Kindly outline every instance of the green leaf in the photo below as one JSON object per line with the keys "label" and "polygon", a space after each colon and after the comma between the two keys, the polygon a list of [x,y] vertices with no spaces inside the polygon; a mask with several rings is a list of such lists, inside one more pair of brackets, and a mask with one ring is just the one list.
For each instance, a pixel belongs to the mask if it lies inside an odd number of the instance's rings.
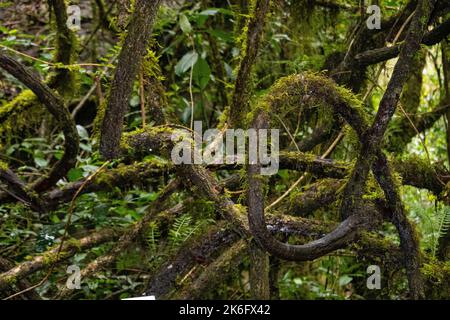
{"label": "green leaf", "polygon": [[183,32],[183,33],[187,34],[191,32],[192,31],[192,27],[186,15],[182,14],[181,14],[179,19],[180,27]]}
{"label": "green leaf", "polygon": [[83,126],[77,125],[76,128],[77,128],[78,134],[81,140],[87,140],[89,139],[89,135],[87,131]]}
{"label": "green leaf", "polygon": [[193,69],[193,79],[194,81],[202,90],[205,89],[210,80],[211,70],[207,62],[207,61],[202,58],[199,58]]}
{"label": "green leaf", "polygon": [[353,279],[353,278],[347,275],[344,275],[339,278],[339,284],[340,286],[344,286],[350,283]]}
{"label": "green leaf", "polygon": [[83,170],[79,168],[74,168],[70,169],[67,175],[69,182],[73,182],[77,181],[82,178],[83,178]]}
{"label": "green leaf", "polygon": [[38,157],[36,157],[35,156],[34,161],[37,166],[42,168],[43,167],[47,167],[48,165],[48,161],[46,159]]}
{"label": "green leaf", "polygon": [[175,72],[177,75],[181,75],[191,68],[197,61],[198,59],[198,53],[194,51],[189,51],[191,52],[186,53],[176,65],[175,68]]}
{"label": "green leaf", "polygon": [[229,32],[217,29],[212,30],[206,31],[216,38],[220,40],[222,40],[226,42],[232,42],[234,38],[233,39],[233,35]]}
{"label": "green leaf", "polygon": [[219,13],[219,9],[213,8],[209,9],[207,9],[199,13],[201,15],[205,15],[209,16],[210,15],[215,15],[218,11]]}
{"label": "green leaf", "polygon": [[156,200],[158,198],[158,194],[154,192],[150,193],[142,193],[139,195],[139,199],[145,202],[152,201]]}

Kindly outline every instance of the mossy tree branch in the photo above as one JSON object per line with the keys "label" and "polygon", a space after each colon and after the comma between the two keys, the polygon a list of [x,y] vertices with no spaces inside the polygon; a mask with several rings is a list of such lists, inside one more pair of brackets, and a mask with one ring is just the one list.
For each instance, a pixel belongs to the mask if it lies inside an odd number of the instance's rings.
{"label": "mossy tree branch", "polygon": [[65,149],[63,157],[54,165],[47,177],[43,177],[33,184],[32,189],[39,193],[47,190],[55,185],[59,179],[63,178],[71,168],[75,165],[79,147],[79,138],[75,124],[62,98],[55,93],[34,74],[26,69],[21,63],[1,53],[0,54],[0,67],[7,71],[34,92],[39,100],[56,119],[64,134],[65,139],[64,144]]}
{"label": "mossy tree branch", "polygon": [[119,156],[120,141],[123,129],[124,117],[128,109],[128,105],[133,85],[145,54],[151,37],[153,25],[161,0],[136,0],[134,5],[135,7],[130,23],[127,34],[122,46],[114,76],[111,84],[108,103],[103,115],[99,114],[101,120],[100,143],[100,153],[107,159],[112,159]]}
{"label": "mossy tree branch", "polygon": [[244,53],[239,68],[232,98],[232,103],[230,113],[230,121],[233,126],[238,127],[241,123],[243,116],[248,110],[249,101],[251,90],[251,85],[250,80],[253,66],[255,63],[264,29],[267,14],[270,8],[270,0],[256,0],[252,14],[252,16],[248,24],[244,47],[243,46]]}

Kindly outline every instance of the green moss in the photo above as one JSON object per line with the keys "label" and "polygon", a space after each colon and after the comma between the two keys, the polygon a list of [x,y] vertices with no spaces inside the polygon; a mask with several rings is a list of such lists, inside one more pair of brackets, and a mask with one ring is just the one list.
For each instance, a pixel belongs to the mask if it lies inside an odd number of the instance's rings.
{"label": "green moss", "polygon": [[82,246],[80,240],[75,238],[70,238],[72,239],[69,239],[64,242],[66,246],[67,249],[72,249],[78,251],[80,251]]}
{"label": "green moss", "polygon": [[4,162],[0,160],[0,170],[2,170],[6,171],[8,169],[8,165]]}
{"label": "green moss", "polygon": [[106,111],[107,106],[109,98],[109,94],[103,101],[102,103],[98,105],[97,112],[93,125],[94,130],[93,131],[93,136],[95,137],[99,137],[101,130],[101,128]]}
{"label": "green moss", "polygon": [[25,89],[11,101],[0,107],[0,132],[3,142],[11,142],[4,140],[10,139],[13,134],[19,132],[23,133],[24,129],[29,128],[39,120],[39,124],[43,119],[42,112],[48,113],[43,109],[36,96],[31,90]]}
{"label": "green moss", "polygon": [[432,257],[428,262],[424,264],[421,270],[423,274],[427,279],[432,281],[436,284],[441,284],[445,281],[449,279],[450,275],[450,261],[444,262],[438,260]]}
{"label": "green moss", "polygon": [[427,299],[450,299],[450,261],[443,262],[436,259],[432,258],[423,265],[421,271],[427,283]]}
{"label": "green moss", "polygon": [[0,120],[4,120],[13,113],[18,113],[25,110],[24,109],[33,105],[37,102],[37,97],[32,91],[27,89],[28,90],[23,90],[20,94],[15,97],[11,102],[7,103],[0,108]]}
{"label": "green moss", "polygon": [[371,173],[370,172],[366,185],[366,190],[363,196],[363,199],[368,200],[383,199],[384,197],[384,193],[382,189],[380,187],[373,174]]}
{"label": "green moss", "polygon": [[70,251],[74,251],[72,250],[74,249],[70,250],[70,247],[68,251],[62,250],[58,255],[57,252],[51,251],[48,252],[43,255],[43,262],[45,266],[49,266],[58,262],[71,256],[71,255]]}
{"label": "green moss", "polygon": [[76,61],[78,41],[75,34],[67,25],[68,16],[67,13],[67,5],[64,1],[63,3],[56,2],[55,6],[52,10],[52,29],[56,32],[54,60],[56,68],[55,72],[50,75],[47,82],[50,87],[58,90],[61,95],[70,97],[77,91],[78,83],[78,73],[79,67],[72,64]]}
{"label": "green moss", "polygon": [[[51,265],[55,263],[59,260],[58,257],[58,254],[55,252],[48,252],[43,255],[43,264],[47,266]],[[59,255],[60,258],[62,256],[60,255]]]}
{"label": "green moss", "polygon": [[[354,110],[360,117],[365,124],[368,124],[361,100],[348,89],[338,85],[332,80],[320,73],[305,72],[305,73],[291,75],[278,79],[264,96],[256,103],[247,117],[246,121],[249,125],[258,113],[265,112],[268,114],[276,114],[282,119],[286,117],[292,117],[292,112],[300,113],[302,108],[311,109],[319,107],[324,110],[322,116],[334,117],[334,109],[336,106],[343,105]],[[277,117],[269,117],[274,119]]]}
{"label": "green moss", "polygon": [[17,282],[17,277],[13,275],[9,275],[5,277],[4,280],[7,284],[11,286],[16,284]]}

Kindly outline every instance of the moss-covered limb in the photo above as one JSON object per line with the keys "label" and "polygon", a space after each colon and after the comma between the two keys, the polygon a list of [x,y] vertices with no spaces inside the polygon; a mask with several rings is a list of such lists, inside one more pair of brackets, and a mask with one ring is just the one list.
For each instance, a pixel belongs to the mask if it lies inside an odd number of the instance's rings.
{"label": "moss-covered limb", "polygon": [[191,240],[182,248],[166,263],[162,265],[159,269],[152,277],[146,290],[146,295],[154,295],[159,299],[165,299],[177,285],[179,285],[189,271],[199,264],[212,262],[221,252],[239,240],[239,236],[229,229],[225,229],[224,223],[219,223],[212,227],[206,232],[199,236]]}
{"label": "moss-covered limb", "polygon": [[156,125],[163,125],[167,123],[165,112],[168,110],[168,103],[164,86],[161,81],[161,71],[157,59],[151,51],[144,60],[143,67],[143,76],[142,78],[145,97],[145,108],[150,116],[150,120]]}
{"label": "moss-covered limb", "polygon": [[401,177],[403,184],[432,191],[436,195],[440,195],[447,187],[441,182],[448,182],[449,171],[441,164],[430,164],[427,160],[412,156],[412,157],[403,160],[395,159],[392,160],[392,167]]}
{"label": "moss-covered limb", "polygon": [[[411,115],[415,114],[420,106],[423,78],[422,74],[426,63],[426,50],[422,47],[418,52],[414,60],[410,76],[405,85],[402,92],[400,99],[400,103],[402,107],[406,114]],[[400,115],[404,114],[398,112]]]}
{"label": "moss-covered limb", "polygon": [[[265,204],[263,190],[263,182],[259,175],[261,167],[260,163],[248,165],[248,218],[251,233],[260,246],[272,254],[283,259],[297,261],[313,260],[335,250],[346,246],[356,238],[358,231],[370,227],[379,222],[373,218],[377,216],[375,208],[366,211],[365,213],[361,210],[363,206],[358,207],[358,214],[351,215],[331,232],[319,239],[303,245],[293,245],[281,242],[271,235],[267,228],[264,211]],[[268,115],[261,111],[255,118],[252,127],[258,130],[268,128]]]}
{"label": "moss-covered limb", "polygon": [[191,283],[187,283],[184,288],[177,292],[172,298],[182,300],[193,300],[200,299],[207,293],[213,290],[220,283],[224,280],[224,275],[229,275],[241,264],[247,252],[247,243],[243,240],[239,240],[234,244],[215,260],[204,269],[200,276]]}
{"label": "moss-covered limb", "polygon": [[105,158],[110,159],[118,157],[120,152],[120,142],[122,133],[124,117],[128,109],[128,104],[133,85],[145,54],[150,40],[154,22],[161,0],[136,0],[134,6],[134,11],[130,20],[130,24],[119,56],[117,65],[110,89],[108,102],[102,122],[100,134],[100,152]]}
{"label": "moss-covered limb", "polygon": [[[384,239],[379,235],[375,233],[361,232],[357,241],[349,247],[350,251],[355,253],[359,260],[376,264],[381,265],[387,270],[391,271],[402,269],[402,254],[398,246],[389,241]],[[214,285],[217,275],[221,275],[223,280],[224,275],[230,274],[240,264],[245,253],[245,251],[240,254],[240,259],[236,260],[233,268],[222,269],[218,272],[217,266],[223,265],[223,261],[222,257],[230,257],[226,252],[216,260],[208,265],[198,277],[192,276],[193,280],[191,282],[185,281],[184,286],[170,298],[193,299],[201,299],[215,287]],[[269,226],[276,226],[276,230],[271,228],[271,232],[285,236],[299,236],[306,239],[319,237],[324,233],[329,232],[335,225],[335,224],[305,219],[293,218],[292,221],[285,220],[284,222],[278,221],[279,224],[272,224]],[[302,229],[306,225],[313,226],[314,232],[307,235],[299,235],[295,230]],[[280,219],[280,217],[271,216],[270,219]],[[214,270],[215,273],[209,272]],[[194,272],[193,275],[199,274]],[[279,280],[274,279],[275,282]],[[229,248],[228,252],[231,252]]]}
{"label": "moss-covered limb", "polygon": [[222,188],[208,170],[201,166],[193,165],[181,165],[179,169],[179,173],[200,190],[204,196],[213,202],[219,212],[226,221],[230,223],[234,231],[241,235],[242,237],[247,238],[250,236],[248,229],[247,222],[245,218],[245,213],[227,196],[222,192]]}
{"label": "moss-covered limb", "polygon": [[[393,46],[374,49],[363,52],[356,55],[356,60],[360,66],[370,65],[382,62],[397,57],[400,53],[401,49],[404,45],[403,42]],[[450,33],[450,20],[446,20],[446,21],[425,34],[421,42],[423,44],[429,46],[435,45],[445,39]]]}
{"label": "moss-covered limb", "polygon": [[290,200],[286,206],[285,211],[291,214],[296,215],[306,216],[321,208],[325,208],[337,200],[338,196],[338,191],[344,184],[344,180],[330,179],[326,178],[318,181],[308,186],[307,189],[302,192],[295,192],[290,196]]}
{"label": "moss-covered limb", "polygon": [[34,210],[38,212],[45,212],[43,207],[40,199],[31,191],[27,190],[26,186],[10,169],[2,167],[2,165],[0,162],[0,181],[5,182],[8,187],[8,191],[12,197],[30,207]]}
{"label": "moss-covered limb", "polygon": [[[444,167],[438,164],[431,164],[426,160],[415,157],[411,157],[403,160],[393,159],[392,162],[393,169],[401,176],[403,184],[425,189],[429,190],[438,196],[445,188],[440,181],[447,182],[449,179],[449,173]],[[131,159],[138,159],[146,155],[150,152],[164,157],[168,157],[168,150],[170,150],[171,140],[171,134],[182,134],[184,130],[167,127],[155,127],[126,134],[124,137],[123,149],[125,153],[126,151]],[[328,159],[319,159],[317,156],[305,153],[291,152],[280,152],[279,160],[280,160],[279,168],[284,169],[307,171],[320,178],[326,178],[343,179],[347,177],[350,169],[349,163],[336,161]],[[217,166],[212,165],[207,168],[212,170],[219,169],[239,169],[240,166],[221,165]]]}
{"label": "moss-covered limb", "polygon": [[[293,151],[281,151],[279,155],[279,168],[299,171],[303,172],[306,171],[319,178],[326,178],[343,179],[348,175],[349,163],[337,161],[330,159],[322,159],[313,154]],[[215,170],[233,170],[240,169],[241,165],[227,164],[223,164],[219,165],[208,165],[208,169]]]}
{"label": "moss-covered limb", "polygon": [[70,201],[82,185],[84,185],[83,189],[80,194],[101,191],[109,191],[115,188],[127,189],[137,185],[147,185],[156,179],[157,179],[165,172],[169,172],[170,167],[163,163],[155,163],[147,161],[126,165],[121,164],[116,168],[106,171],[100,173],[86,184],[86,179],[81,180],[67,185],[61,189],[55,189],[43,195],[43,200],[49,209],[53,210],[63,203]]}
{"label": "moss-covered limb", "polygon": [[[409,116],[410,119],[406,117],[399,118],[393,121],[392,122],[387,132],[387,136],[386,151],[392,152],[401,153],[412,139],[419,134],[429,129],[444,115],[450,110],[450,105],[446,105],[443,101],[435,109],[427,113]],[[414,127],[411,123],[410,120],[413,121]]]}
{"label": "moss-covered limb", "polygon": [[[19,115],[26,111],[33,106],[38,105],[38,100],[35,94],[30,90],[24,90],[19,94],[14,99],[0,107],[0,124],[4,123],[11,117],[15,115]],[[1,131],[4,131],[3,127]]]}
{"label": "moss-covered limb", "polygon": [[[156,127],[129,133],[124,136],[122,147],[124,152],[132,159],[137,160],[151,153],[165,157],[169,157],[170,146],[174,143],[171,140],[171,134],[181,134],[186,131],[181,129],[177,129],[167,126],[165,127]],[[394,159],[391,166],[401,175],[403,184],[417,187],[427,189],[438,195],[445,189],[440,180],[447,183],[449,174],[446,169],[438,164],[429,164],[426,160],[415,157],[411,157],[403,160]],[[284,169],[307,171],[320,178],[326,178],[343,179],[349,175],[349,163],[336,161],[328,159],[319,159],[317,156],[305,153],[291,152],[280,152],[279,160],[280,160],[279,168]],[[217,166],[212,165],[208,167],[213,170],[218,169],[239,169],[240,166],[221,165]]]}
{"label": "moss-covered limb", "polygon": [[60,179],[65,176],[68,171],[75,165],[79,147],[79,139],[75,124],[61,97],[53,92],[48,86],[41,82],[37,76],[26,69],[22,64],[11,58],[5,55],[0,53],[0,67],[4,69],[33,91],[41,102],[55,118],[62,129],[65,137],[64,147],[65,149],[63,157],[55,164],[47,176],[40,179],[33,184],[32,189],[38,192],[42,192],[52,187]]}
{"label": "moss-covered limb", "polygon": [[322,106],[333,114],[343,118],[355,131],[358,135],[362,135],[366,128],[368,121],[362,109],[362,105],[360,101],[350,90],[338,85],[332,80],[322,74],[305,72],[284,77],[280,79],[272,86],[268,92],[256,105],[252,111],[248,116],[248,123],[251,123],[261,111],[273,114],[283,115],[292,109],[297,110],[301,107],[307,109],[314,108],[318,106]]}
{"label": "moss-covered limb", "polygon": [[[175,167],[180,176],[185,178],[184,183],[191,183],[199,189],[205,197],[213,201],[219,211],[228,222],[232,224],[236,232],[246,237],[248,233],[246,225],[245,217],[233,201],[223,194],[223,189],[220,185],[206,168],[199,165],[181,164]],[[171,151],[175,143],[172,139],[172,135],[185,136],[187,131],[183,129],[174,129],[167,126],[152,128],[147,128],[125,135],[122,144],[122,152],[127,153],[130,158],[137,159],[146,155],[150,152],[154,152],[168,158]]]}
{"label": "moss-covered limb", "polygon": [[426,262],[425,262],[421,270],[424,275],[426,287],[425,292],[427,299],[431,299],[448,300],[450,297],[450,263],[448,260],[444,262],[434,259],[430,259]]}
{"label": "moss-covered limb", "polygon": [[[335,52],[330,55],[323,70],[329,70],[329,74],[338,84],[343,85],[351,89],[354,93],[359,93],[363,87],[366,77],[366,73],[367,69],[365,65],[360,65],[355,57],[362,52],[376,48],[384,45],[386,41],[392,41],[394,36],[397,34],[402,26],[416,7],[417,0],[407,1],[407,3],[404,8],[396,14],[381,20],[381,28],[369,30],[364,23],[357,21],[354,26],[355,32],[354,38],[348,40],[349,46],[346,52],[340,54]],[[334,60],[334,62],[328,63]]]}
{"label": "moss-covered limb", "polygon": [[245,42],[241,50],[244,51],[239,68],[232,97],[232,101],[230,113],[230,121],[232,126],[236,127],[240,127],[245,114],[249,111],[249,96],[251,91],[250,86],[250,80],[253,66],[255,63],[264,29],[267,14],[270,8],[270,0],[255,0],[254,10],[246,28],[247,29]]}
{"label": "moss-covered limb", "polygon": [[[75,34],[67,26],[67,12],[66,5],[64,0],[47,0],[55,21],[54,25],[56,33],[56,52],[53,63],[65,65],[72,65],[76,58],[76,52],[77,42]],[[33,107],[39,105],[36,95],[30,90],[24,90],[10,102],[0,108],[0,125],[15,115],[22,117]],[[74,94],[76,76],[75,78],[74,72],[66,68],[59,68],[48,77],[47,84],[51,89],[56,89],[62,94]],[[23,123],[19,122],[12,122],[22,127]],[[13,130],[19,130],[19,128],[14,127]]]}
{"label": "moss-covered limb", "polygon": [[[76,50],[76,44],[77,42],[75,33],[68,28],[67,21],[68,21],[67,8],[65,0],[48,0],[49,7],[51,8],[53,16],[55,20],[56,30],[56,47],[55,62],[65,65],[72,65],[75,58]],[[55,74],[51,76],[48,82],[49,87],[57,89],[60,94],[64,95],[73,93],[75,88],[74,82],[75,78],[74,72],[65,68],[61,68],[56,70]]]}
{"label": "moss-covered limb", "polygon": [[134,160],[138,160],[150,154],[155,154],[163,157],[169,159],[171,148],[175,145],[176,141],[172,141],[172,135],[174,137],[188,137],[190,133],[186,130],[181,128],[174,128],[168,125],[167,126],[153,127],[148,127],[124,134],[121,144],[121,152],[127,159]]}
{"label": "moss-covered limb", "polygon": [[248,250],[250,261],[250,270],[249,270],[251,298],[257,300],[270,300],[270,291],[269,272],[270,274],[269,256],[267,252],[259,247],[256,243],[252,241],[248,246]]}
{"label": "moss-covered limb", "polygon": [[386,157],[378,157],[374,163],[373,170],[375,176],[384,193],[388,207],[391,212],[391,221],[395,226],[399,235],[400,241],[400,246],[404,255],[404,263],[408,279],[410,298],[415,299],[424,298],[424,286],[422,276],[420,271],[421,259],[421,255],[419,245],[419,241],[414,227],[409,221],[407,217],[393,176],[388,164]]}
{"label": "moss-covered limb", "polygon": [[[0,257],[0,272],[4,272],[13,268],[14,268],[14,263],[4,258]],[[40,300],[42,299],[38,293],[34,290],[29,290],[31,291],[24,292],[22,298],[22,299],[29,300]],[[20,291],[30,288],[33,285],[30,283],[25,279],[21,279],[15,284]]]}
{"label": "moss-covered limb", "polygon": [[342,211],[349,211],[356,202],[361,200],[362,194],[369,172],[382,141],[388,125],[396,109],[404,85],[408,79],[410,74],[415,55],[420,48],[420,44],[434,6],[435,1],[419,0],[405,39],[405,42],[401,49],[398,61],[395,66],[391,77],[388,83],[387,88],[380,102],[377,114],[369,130],[366,130],[363,135],[359,135],[361,140],[361,149],[357,160],[348,183],[343,193],[344,199],[342,207]]}
{"label": "moss-covered limb", "polygon": [[[403,159],[393,159],[391,164],[394,170],[399,174],[404,185],[410,185],[415,187],[432,191],[435,195],[439,195],[446,189],[442,182],[446,183],[449,179],[449,172],[442,164],[430,164],[427,160],[412,156],[409,158]],[[282,153],[280,155],[280,168],[303,171],[307,171],[321,178],[345,179],[349,174],[350,166],[348,163],[335,161],[327,159],[320,159],[296,152]]]}
{"label": "moss-covered limb", "polygon": [[[148,226],[151,221],[159,225],[164,224],[170,224],[177,216],[183,212],[185,206],[184,203],[180,203],[173,207],[160,212],[160,208],[167,197],[176,190],[177,184],[171,184],[173,185],[168,185],[164,192],[165,196],[156,200],[152,207],[146,212],[142,218],[125,232],[121,236],[117,241],[115,246],[107,253],[90,262],[80,273],[82,279],[86,279],[91,277],[101,270],[109,266],[114,263],[119,255],[127,251],[133,243],[143,232]],[[68,298],[72,292],[71,290],[65,287],[59,294],[59,298],[64,299]]]}
{"label": "moss-covered limb", "polygon": [[131,7],[131,0],[118,0],[117,2],[116,0],[118,14],[117,21],[117,25],[119,29],[125,29],[128,19],[129,15],[129,11]]}
{"label": "moss-covered limb", "polygon": [[86,250],[117,238],[117,233],[111,230],[101,230],[103,231],[96,232],[89,235],[76,241],[76,246],[72,241],[68,241],[64,244],[59,256],[58,251],[59,247],[57,246],[41,255],[35,257],[28,261],[23,262],[6,272],[0,274],[0,292],[9,286],[11,283],[15,283],[31,274],[49,266],[54,263],[59,263],[66,259],[83,250]]}
{"label": "moss-covered limb", "polygon": [[[214,226],[207,232],[190,241],[188,245],[178,252],[175,257],[171,259],[159,269],[152,278],[146,291],[146,295],[155,295],[161,299],[168,298],[169,295],[177,285],[184,284],[186,275],[195,277],[198,272],[190,272],[200,263],[210,263],[222,252],[239,239],[239,236],[229,228],[225,228],[226,224],[220,223]],[[336,225],[336,223],[296,217],[282,216],[278,214],[268,214],[267,219],[268,223],[267,228],[273,234],[284,238],[291,236],[306,242],[310,239],[316,239],[331,231]],[[369,240],[367,246],[371,245],[374,247],[379,243]],[[225,273],[221,273],[222,277]],[[189,283],[185,284],[189,287]],[[181,283],[177,282],[178,279]]]}
{"label": "moss-covered limb", "polygon": [[[447,188],[442,184],[449,181],[449,172],[444,166],[438,163],[434,164],[430,164],[428,160],[412,156],[409,158],[403,159],[393,159],[391,164],[393,168],[400,176],[403,184],[429,190],[438,196]],[[294,170],[307,171],[320,178],[344,179],[348,176],[350,168],[350,164],[343,162],[339,162],[327,159],[319,159],[314,156],[293,152],[286,153],[282,152],[280,155],[280,168]]]}
{"label": "moss-covered limb", "polygon": [[[447,41],[443,41],[441,45],[442,60],[444,79],[444,99],[450,106],[450,43]],[[439,242],[437,256],[442,260],[450,260],[450,228],[448,228],[444,234],[440,237]],[[450,126],[447,125],[446,132],[447,154],[447,160],[450,165]],[[447,124],[450,123],[450,110],[448,110],[445,115],[446,116]]]}

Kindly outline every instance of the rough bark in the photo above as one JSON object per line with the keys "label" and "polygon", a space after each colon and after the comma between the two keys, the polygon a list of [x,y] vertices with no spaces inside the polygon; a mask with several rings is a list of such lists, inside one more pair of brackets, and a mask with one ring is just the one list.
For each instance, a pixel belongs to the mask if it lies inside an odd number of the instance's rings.
{"label": "rough bark", "polygon": [[114,76],[111,84],[107,107],[104,111],[104,115],[100,114],[101,119],[100,144],[100,150],[102,155],[107,159],[112,159],[118,157],[124,121],[124,117],[128,109],[128,104],[132,89],[133,84],[135,80],[148,46],[152,31],[152,28],[161,0],[136,0],[134,12],[131,18],[127,34],[122,46]]}

